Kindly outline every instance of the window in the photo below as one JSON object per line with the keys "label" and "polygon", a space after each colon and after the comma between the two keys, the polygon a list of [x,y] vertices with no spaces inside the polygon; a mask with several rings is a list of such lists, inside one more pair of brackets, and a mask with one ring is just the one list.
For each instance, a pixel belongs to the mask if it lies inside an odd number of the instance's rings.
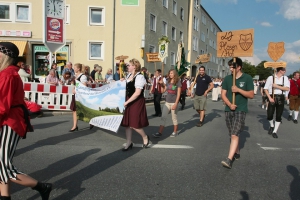
{"label": "window", "polygon": [[173,1],[173,14],[177,15],[177,2],[175,1]]}
{"label": "window", "polygon": [[0,2],[0,21],[15,22],[31,22],[31,4],[27,3],[4,3]]}
{"label": "window", "polygon": [[173,52],[171,52],[170,56],[171,62],[171,66],[174,66],[175,64],[175,53]]}
{"label": "window", "polygon": [[104,43],[102,42],[89,42],[89,59],[92,60],[100,59],[104,59]]}
{"label": "window", "polygon": [[156,31],[156,16],[152,14],[150,14],[150,30],[155,31]]}
{"label": "window", "polygon": [[70,24],[70,5],[65,5],[65,24]]}
{"label": "window", "polygon": [[195,7],[198,11],[200,5],[199,2],[199,0],[194,0],[194,9]]}
{"label": "window", "polygon": [[163,0],[163,2],[162,3],[165,8],[168,8],[168,0]]}
{"label": "window", "polygon": [[198,25],[199,21],[197,17],[195,16],[194,15],[193,22],[193,26],[194,30],[197,30],[198,32]]}
{"label": "window", "polygon": [[207,27],[207,38],[209,38],[209,29]]}
{"label": "window", "polygon": [[16,5],[16,21],[21,21],[28,22],[30,20],[29,17],[29,5]]}
{"label": "window", "polygon": [[151,45],[149,45],[149,53],[155,53],[156,51],[156,50],[155,46]]}
{"label": "window", "polygon": [[162,24],[162,35],[167,36],[167,22],[163,21]]}
{"label": "window", "polygon": [[1,3],[0,6],[0,20],[3,21],[11,21],[11,8],[10,4]]}
{"label": "window", "polygon": [[183,33],[184,32],[180,31],[180,40],[183,41]]}
{"label": "window", "polygon": [[105,13],[104,12],[104,8],[96,7],[89,7],[89,24],[92,25],[104,25],[104,17]]}
{"label": "window", "polygon": [[176,28],[174,27],[172,27],[172,40],[176,41]]}
{"label": "window", "polygon": [[194,36],[193,37],[193,49],[194,51],[198,51],[198,38]]}
{"label": "window", "polygon": [[201,32],[201,39],[204,43],[205,41],[205,33],[203,32]]}
{"label": "window", "polygon": [[181,18],[179,19],[184,20],[184,10],[181,6],[180,17]]}
{"label": "window", "polygon": [[206,25],[206,18],[203,14],[202,17],[202,23]]}

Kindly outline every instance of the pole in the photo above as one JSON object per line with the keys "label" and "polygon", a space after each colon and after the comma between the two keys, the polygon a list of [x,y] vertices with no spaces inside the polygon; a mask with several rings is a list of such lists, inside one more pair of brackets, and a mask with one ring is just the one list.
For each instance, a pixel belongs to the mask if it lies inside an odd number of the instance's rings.
{"label": "pole", "polygon": [[[274,70],[273,79],[273,83],[275,83],[275,74],[276,76],[275,72],[275,68],[272,70]],[[275,96],[274,91],[274,87],[272,87],[272,97],[274,100],[274,94]]]}
{"label": "pole", "polygon": [[[164,61],[162,61],[162,79],[164,76]],[[163,60],[164,60],[164,59],[163,58]]]}
{"label": "pole", "polygon": [[[236,59],[234,56],[233,61],[233,86],[236,86]],[[232,104],[235,105],[235,93],[232,93]]]}
{"label": "pole", "polygon": [[156,62],[154,62],[155,68],[155,72],[156,70]]}

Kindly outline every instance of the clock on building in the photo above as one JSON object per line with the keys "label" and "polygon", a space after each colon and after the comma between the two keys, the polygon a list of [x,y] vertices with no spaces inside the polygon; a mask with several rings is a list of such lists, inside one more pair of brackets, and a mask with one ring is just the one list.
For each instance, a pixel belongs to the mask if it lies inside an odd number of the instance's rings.
{"label": "clock on building", "polygon": [[49,16],[55,17],[64,18],[64,0],[46,0],[46,14]]}

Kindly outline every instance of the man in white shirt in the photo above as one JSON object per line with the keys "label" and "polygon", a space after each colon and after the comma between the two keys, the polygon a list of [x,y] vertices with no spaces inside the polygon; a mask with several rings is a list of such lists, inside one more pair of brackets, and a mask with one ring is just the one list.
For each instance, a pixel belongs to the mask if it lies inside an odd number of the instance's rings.
{"label": "man in white shirt", "polygon": [[[273,138],[278,138],[277,133],[277,131],[281,122],[281,117],[283,112],[285,100],[285,91],[289,91],[290,85],[290,81],[289,81],[287,76],[284,76],[286,69],[282,67],[276,69],[277,71],[276,75],[275,76],[275,82],[273,83],[274,76],[269,76],[267,80],[265,85],[264,90],[267,96],[269,102],[267,110],[267,118],[270,124],[270,127],[268,133],[269,134],[273,136]],[[275,126],[274,125],[273,116],[276,109],[276,113]],[[271,93],[274,92],[274,95]]]}

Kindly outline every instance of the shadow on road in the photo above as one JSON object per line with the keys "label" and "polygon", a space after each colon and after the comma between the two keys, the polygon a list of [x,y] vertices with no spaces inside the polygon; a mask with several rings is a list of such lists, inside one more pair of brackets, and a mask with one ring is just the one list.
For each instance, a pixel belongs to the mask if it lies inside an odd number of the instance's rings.
{"label": "shadow on road", "polygon": [[296,167],[289,165],[286,167],[288,172],[293,176],[293,179],[291,183],[290,184],[290,188],[289,195],[291,200],[299,200],[300,198],[300,180],[299,171]]}
{"label": "shadow on road", "polygon": [[242,199],[240,200],[249,200],[249,194],[245,191],[240,191],[240,193],[242,197]]}
{"label": "shadow on road", "polygon": [[33,125],[33,128],[36,129],[45,129],[61,124],[67,123],[70,121],[60,121],[58,122],[53,122],[49,123],[37,124]]}
{"label": "shadow on road", "polygon": [[86,136],[95,132],[96,132],[96,130],[84,131],[78,130],[80,131],[68,133],[60,135],[47,138],[46,139],[40,140],[33,144],[16,150],[15,157],[16,157],[23,154],[27,152],[38,148],[43,147],[46,145],[55,145],[60,143],[82,137],[86,137]]}
{"label": "shadow on road", "polygon": [[244,129],[239,136],[239,146],[240,150],[244,148],[247,138],[250,138],[250,135],[248,131],[249,131],[249,127],[247,126],[245,126]]}

